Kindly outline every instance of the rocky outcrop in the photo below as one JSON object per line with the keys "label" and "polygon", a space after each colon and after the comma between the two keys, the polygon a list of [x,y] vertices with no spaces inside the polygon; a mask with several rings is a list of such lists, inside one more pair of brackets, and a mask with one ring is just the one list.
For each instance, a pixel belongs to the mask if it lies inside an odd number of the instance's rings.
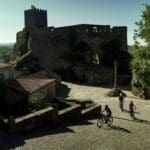
{"label": "rocky outcrop", "polygon": [[27,31],[24,30],[17,33],[17,41],[14,46],[15,54],[15,55],[19,55],[17,54],[22,55],[23,55],[28,52],[29,48],[28,50],[28,40],[29,36]]}
{"label": "rocky outcrop", "polygon": [[28,52],[19,58],[19,60],[17,60],[14,66],[15,69],[20,71],[24,71],[23,72],[28,74],[36,72],[40,70],[41,70],[41,68],[39,64],[38,59],[34,57],[30,51]]}

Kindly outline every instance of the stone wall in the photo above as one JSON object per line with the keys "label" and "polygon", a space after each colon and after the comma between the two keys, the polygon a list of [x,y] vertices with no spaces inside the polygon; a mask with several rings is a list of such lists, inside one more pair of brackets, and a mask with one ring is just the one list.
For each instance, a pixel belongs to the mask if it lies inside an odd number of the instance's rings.
{"label": "stone wall", "polygon": [[77,104],[75,105],[74,105],[65,109],[62,110],[58,112],[58,120],[57,121],[59,124],[71,121],[73,121],[77,120],[81,118],[81,105]]}
{"label": "stone wall", "polygon": [[25,21],[25,26],[26,28],[33,27],[39,27],[39,28],[43,27],[47,27],[47,11],[45,10],[38,9],[34,7],[34,8],[27,10],[24,12],[25,19],[24,23]]}
{"label": "stone wall", "polygon": [[13,117],[12,119],[8,119],[8,129],[11,133],[12,132],[27,131],[32,129],[36,127],[38,127],[44,125],[54,125],[55,123],[55,122],[57,115],[57,110],[51,107],[50,107],[43,109],[34,113],[31,113],[27,115],[20,117],[17,118],[13,120]]}
{"label": "stone wall", "polygon": [[125,27],[115,27],[111,28],[108,26],[87,25],[75,25],[77,26],[72,26],[59,28],[55,28],[35,29],[36,28],[29,29],[25,29],[17,34],[16,48],[19,52],[19,50],[24,48],[24,50],[20,50],[24,52],[26,48],[27,49],[32,51],[33,55],[37,57],[42,65],[46,67],[47,69],[52,71],[58,69],[67,68],[71,65],[64,60],[62,59],[61,58],[65,52],[66,55],[70,50],[68,46],[69,34],[72,30],[73,30],[78,33],[78,43],[79,41],[83,41],[85,42],[91,47],[92,51],[93,51],[99,54],[101,53],[100,44],[105,41],[109,41],[115,39],[116,39],[120,40],[121,44],[121,48],[123,51],[127,51],[127,28]]}
{"label": "stone wall", "polygon": [[[15,47],[17,53],[19,53],[24,54],[25,52],[30,50],[32,53],[38,60],[41,66],[42,66],[49,72],[55,72],[55,71],[71,69],[75,67],[73,62],[72,61],[71,53],[76,53],[76,50],[78,47],[77,45],[82,42],[86,44],[86,46],[91,50],[84,53],[83,51],[83,56],[86,61],[85,63],[83,60],[83,64],[88,63],[86,64],[91,63],[91,60],[92,56],[90,56],[91,58],[88,57],[90,51],[91,55],[96,54],[100,57],[101,53],[101,45],[103,42],[107,42],[116,39],[120,41],[121,45],[121,50],[123,51],[127,51],[127,27],[116,27],[110,28],[109,24],[105,26],[99,25],[89,25],[84,24],[82,25],[77,25],[65,27],[56,28],[52,27],[39,29],[35,28],[25,29],[22,31],[17,33],[17,39]],[[76,32],[77,36],[75,40],[76,49],[75,49],[71,49],[69,44],[70,40],[70,35],[71,31]],[[98,78],[97,73],[91,76],[90,77],[90,73],[86,73],[86,75],[88,82],[93,82],[91,78],[95,78],[94,80]],[[63,57],[67,57],[67,59],[65,58]]]}
{"label": "stone wall", "polygon": [[47,89],[48,93],[48,97],[51,99],[54,99],[56,97],[56,93],[55,89],[56,87],[56,83],[54,82],[52,83],[49,85],[48,85]]}
{"label": "stone wall", "polygon": [[83,110],[82,109],[81,115],[82,113],[82,117],[83,119],[88,118],[88,119],[91,118],[95,117],[97,119],[99,117],[102,110],[101,107],[101,105],[97,104],[96,104],[91,107],[87,108]]}
{"label": "stone wall", "polygon": [[74,68],[75,75],[77,79],[78,80],[82,82],[85,82],[89,84],[98,84],[111,83],[113,82],[113,78],[114,74],[113,73],[113,68],[105,68],[99,65],[95,65],[97,66],[78,66]]}

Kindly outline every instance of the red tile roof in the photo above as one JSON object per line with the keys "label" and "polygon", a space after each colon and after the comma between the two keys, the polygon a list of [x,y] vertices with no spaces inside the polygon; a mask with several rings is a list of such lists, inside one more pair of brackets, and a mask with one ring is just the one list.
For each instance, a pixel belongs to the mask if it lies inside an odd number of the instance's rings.
{"label": "red tile roof", "polygon": [[20,92],[27,93],[32,93],[47,85],[51,84],[55,82],[55,79],[48,79],[32,78],[18,78],[20,79],[15,79],[10,81],[8,84],[9,87],[16,90]]}

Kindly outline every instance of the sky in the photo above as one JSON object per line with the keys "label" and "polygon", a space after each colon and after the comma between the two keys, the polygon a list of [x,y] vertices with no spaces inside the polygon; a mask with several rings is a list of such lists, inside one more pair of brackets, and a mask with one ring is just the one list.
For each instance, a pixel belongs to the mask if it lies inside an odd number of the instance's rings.
{"label": "sky", "polygon": [[128,44],[131,45],[134,43],[133,38],[134,29],[136,28],[135,22],[140,20],[142,12],[144,8],[143,4],[150,4],[150,0],[0,0],[0,43],[8,43],[16,41],[16,33],[24,28],[24,10],[29,9],[33,5],[37,7],[42,9],[46,9],[48,14],[48,26],[55,26],[55,27],[68,25],[79,24],[98,24],[102,25],[121,26],[128,26]]}

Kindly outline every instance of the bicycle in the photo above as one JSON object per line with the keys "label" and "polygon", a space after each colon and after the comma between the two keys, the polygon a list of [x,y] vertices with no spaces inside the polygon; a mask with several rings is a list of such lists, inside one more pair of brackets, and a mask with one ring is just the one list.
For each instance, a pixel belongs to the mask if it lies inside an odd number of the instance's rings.
{"label": "bicycle", "polygon": [[[113,117],[105,118],[107,117],[103,114],[101,114],[99,119],[97,121],[97,127],[99,127],[99,128],[103,126],[104,124],[108,124],[106,125],[111,126],[113,122]],[[106,119],[107,119],[107,120],[106,121]]]}

